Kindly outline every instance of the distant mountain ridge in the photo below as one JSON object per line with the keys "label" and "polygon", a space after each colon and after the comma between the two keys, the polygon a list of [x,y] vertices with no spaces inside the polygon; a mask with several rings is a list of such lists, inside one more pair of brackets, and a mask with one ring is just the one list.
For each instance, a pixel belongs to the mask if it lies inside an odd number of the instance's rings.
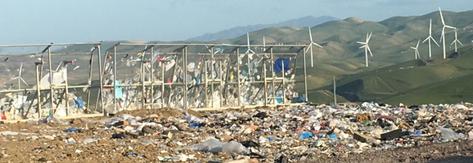
{"label": "distant mountain ridge", "polygon": [[315,17],[311,16],[306,16],[300,18],[288,20],[286,21],[273,24],[263,24],[243,26],[234,27],[229,29],[213,33],[209,33],[188,39],[190,41],[212,41],[228,39],[234,38],[242,35],[248,32],[252,32],[266,28],[275,27],[301,27],[314,26],[325,23],[331,21],[340,20],[334,17],[328,16]]}

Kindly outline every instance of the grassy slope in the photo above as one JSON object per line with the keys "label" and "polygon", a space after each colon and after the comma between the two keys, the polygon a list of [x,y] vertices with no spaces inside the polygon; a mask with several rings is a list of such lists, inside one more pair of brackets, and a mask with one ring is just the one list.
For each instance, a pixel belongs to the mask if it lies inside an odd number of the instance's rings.
{"label": "grassy slope", "polygon": [[[338,81],[339,86],[337,93],[351,100],[362,101],[376,101],[392,103],[412,103],[417,101],[424,103],[434,103],[442,99],[447,102],[458,102],[467,97],[471,96],[469,92],[461,89],[464,88],[469,88],[470,83],[461,80],[470,79],[473,74],[473,53],[470,47],[466,47],[460,50],[461,56],[458,58],[446,60],[438,58],[432,62],[422,67],[418,62],[411,61],[379,69],[348,76]],[[430,88],[438,88],[436,89],[429,92]],[[443,95],[442,91],[448,93]],[[325,89],[331,89],[329,86]]]}

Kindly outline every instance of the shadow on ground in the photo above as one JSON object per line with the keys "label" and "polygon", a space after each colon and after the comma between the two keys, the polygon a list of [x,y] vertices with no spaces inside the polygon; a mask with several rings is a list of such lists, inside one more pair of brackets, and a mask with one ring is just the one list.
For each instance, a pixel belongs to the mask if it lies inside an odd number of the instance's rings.
{"label": "shadow on ground", "polygon": [[451,157],[445,157],[447,158],[437,160],[429,161],[429,163],[448,163],[446,162],[451,163],[469,163],[473,162],[473,157],[459,156],[453,156]]}

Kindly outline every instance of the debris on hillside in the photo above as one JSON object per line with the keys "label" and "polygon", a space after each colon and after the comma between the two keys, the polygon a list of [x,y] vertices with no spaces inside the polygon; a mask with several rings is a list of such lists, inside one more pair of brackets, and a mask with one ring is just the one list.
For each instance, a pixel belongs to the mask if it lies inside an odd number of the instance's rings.
{"label": "debris on hillside", "polygon": [[[207,161],[266,162],[284,159],[289,161],[293,161],[323,157],[346,157],[351,154],[402,148],[417,147],[439,143],[472,139],[473,104],[403,106],[380,105],[375,103],[364,103],[360,105],[344,105],[334,106],[324,105],[312,106],[308,105],[271,110],[259,109],[254,109],[246,111],[231,111],[216,113],[198,113],[174,110],[172,114],[160,113],[158,109],[155,113],[133,114],[119,114],[114,117],[98,120],[90,120],[72,121],[68,124],[56,124],[65,128],[57,129],[42,125],[40,131],[9,131],[5,126],[0,128],[0,138],[4,141],[41,141],[46,144],[64,145],[66,149],[71,148],[71,156],[77,156],[90,151],[101,152],[115,156],[141,160],[158,161],[192,161],[203,160]],[[39,144],[36,150],[40,153],[54,148]],[[34,155],[32,158],[54,159]]]}

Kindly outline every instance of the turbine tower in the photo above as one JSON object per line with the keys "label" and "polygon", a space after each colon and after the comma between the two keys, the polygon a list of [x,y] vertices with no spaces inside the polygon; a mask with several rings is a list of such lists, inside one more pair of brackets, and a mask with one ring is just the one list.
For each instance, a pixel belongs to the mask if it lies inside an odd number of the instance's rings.
{"label": "turbine tower", "polygon": [[409,47],[414,50],[414,54],[415,58],[414,56],[415,60],[416,60],[420,58],[420,54],[418,48],[419,48],[420,40],[416,43],[418,44],[414,47]]}
{"label": "turbine tower", "polygon": [[441,41],[443,45],[443,58],[446,59],[446,43],[445,38],[446,40],[445,35],[446,29],[452,29],[456,30],[456,28],[452,26],[446,25],[442,12],[441,8],[439,8],[440,18],[441,16],[441,21],[443,26],[442,31],[441,38],[440,42]]}
{"label": "turbine tower", "polygon": [[312,28],[308,27],[309,35],[310,42],[308,50],[310,50],[311,58],[311,67],[314,67],[314,60],[313,47],[314,45],[320,48],[324,48],[322,46],[314,42],[313,39],[311,29]]}
{"label": "turbine tower", "polygon": [[362,46],[358,47],[365,50],[365,66],[368,67],[369,67],[368,58],[369,57],[368,54],[369,53],[371,57],[373,56],[372,52],[369,46],[369,42],[371,38],[372,34],[373,33],[368,33],[366,34],[366,38],[365,42],[356,42]]}
{"label": "turbine tower", "polygon": [[429,47],[429,59],[433,58],[432,57],[432,49],[431,44],[432,40],[439,48],[440,46],[437,42],[432,36],[432,19],[430,19],[429,34],[429,36],[422,42],[424,43],[428,41]]}
{"label": "turbine tower", "polygon": [[455,49],[456,54],[458,51],[458,45],[459,43],[462,47],[463,45],[463,43],[462,42],[458,40],[458,34],[456,28],[454,32],[455,34],[455,40],[451,43],[451,47],[453,44]]}

